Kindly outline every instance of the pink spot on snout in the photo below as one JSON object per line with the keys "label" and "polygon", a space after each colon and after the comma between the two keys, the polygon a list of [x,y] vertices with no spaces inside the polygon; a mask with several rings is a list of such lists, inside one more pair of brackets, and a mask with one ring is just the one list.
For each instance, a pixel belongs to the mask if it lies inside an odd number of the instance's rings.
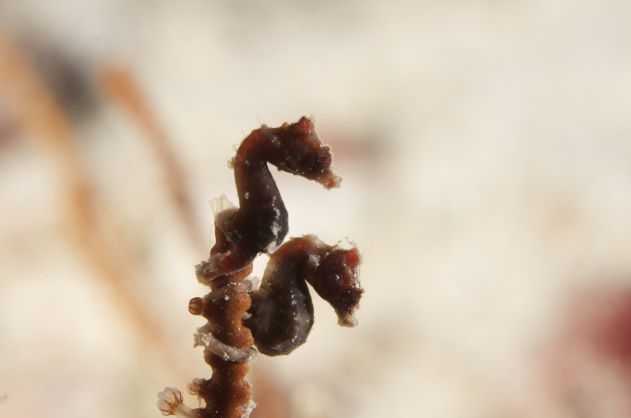
{"label": "pink spot on snout", "polygon": [[350,267],[348,268],[354,269],[358,267],[361,261],[360,255],[358,250],[355,248],[353,248],[346,253],[346,264]]}
{"label": "pink spot on snout", "polygon": [[304,116],[297,122],[298,130],[303,134],[308,134],[313,128],[313,122],[308,118]]}

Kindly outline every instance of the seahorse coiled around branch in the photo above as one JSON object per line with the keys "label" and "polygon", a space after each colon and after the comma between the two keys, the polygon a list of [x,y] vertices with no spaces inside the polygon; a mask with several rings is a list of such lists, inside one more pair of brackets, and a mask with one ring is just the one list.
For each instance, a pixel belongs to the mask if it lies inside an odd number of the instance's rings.
{"label": "seahorse coiled around branch", "polygon": [[[204,346],[204,358],[214,371],[210,379],[194,379],[188,389],[205,401],[205,407],[194,409],[183,406],[181,393],[169,387],[160,397],[159,406],[163,414],[202,418],[247,418],[254,407],[250,385],[246,378],[249,361],[257,351],[267,355],[288,354],[305,342],[313,324],[313,306],[308,284],[335,309],[340,326],[355,326],[354,314],[363,292],[359,280],[360,255],[356,247],[344,248],[339,245],[327,245],[312,234],[295,238],[283,244],[289,229],[287,210],[268,167],[268,162],[281,170],[318,182],[328,189],[338,187],[342,180],[331,170],[332,154],[330,148],[321,142],[310,119],[303,117],[297,122],[276,128],[263,126],[253,131],[243,140],[230,164],[234,169],[240,206],[221,209],[215,216],[215,242],[208,259],[195,266],[198,280],[212,289],[206,296],[190,299],[188,312],[205,317],[208,321],[195,332],[194,346]],[[261,253],[269,253],[270,259],[261,282],[250,276],[253,260]]]}

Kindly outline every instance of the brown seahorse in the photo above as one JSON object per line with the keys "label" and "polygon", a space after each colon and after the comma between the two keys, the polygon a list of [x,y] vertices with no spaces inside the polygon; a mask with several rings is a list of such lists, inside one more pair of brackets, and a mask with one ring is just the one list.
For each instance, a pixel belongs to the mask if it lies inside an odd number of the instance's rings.
{"label": "brown seahorse", "polygon": [[279,191],[268,167],[269,163],[284,171],[316,181],[328,189],[340,186],[341,179],[332,172],[331,167],[332,158],[330,148],[322,143],[315,132],[313,121],[303,116],[297,123],[284,125],[277,128],[270,128],[265,125],[249,134],[239,147],[236,155],[231,164],[234,169],[236,185],[239,198],[239,207],[223,211],[215,217],[216,236],[226,244],[212,253],[208,260],[197,265],[197,274],[200,281],[207,282],[223,274],[237,271],[249,265],[259,253],[272,251],[282,243],[288,232],[288,214]]}
{"label": "brown seahorse", "polygon": [[[303,117],[296,123],[273,128],[264,126],[251,132],[238,148],[236,157],[232,160],[240,206],[221,211],[215,215],[215,243],[208,259],[196,266],[198,281],[211,287],[211,292],[202,298],[194,298],[188,303],[191,314],[201,315],[209,321],[195,333],[195,345],[205,346],[204,359],[214,370],[210,379],[194,379],[188,390],[205,400],[204,408],[192,409],[185,406],[180,391],[167,387],[160,395],[158,405],[163,414],[195,418],[247,418],[253,408],[250,385],[247,381],[248,361],[256,351],[254,345],[263,353],[270,355],[287,354],[305,341],[313,323],[313,309],[307,283],[336,309],[340,325],[353,326],[355,322],[353,315],[363,291],[358,280],[360,257],[356,248],[345,249],[328,245],[311,235],[293,239],[281,246],[288,232],[288,214],[267,164],[320,183],[328,189],[339,186],[341,179],[331,171],[331,149],[320,141],[309,118]],[[272,254],[259,289],[255,280],[249,278],[254,258],[263,252]]]}

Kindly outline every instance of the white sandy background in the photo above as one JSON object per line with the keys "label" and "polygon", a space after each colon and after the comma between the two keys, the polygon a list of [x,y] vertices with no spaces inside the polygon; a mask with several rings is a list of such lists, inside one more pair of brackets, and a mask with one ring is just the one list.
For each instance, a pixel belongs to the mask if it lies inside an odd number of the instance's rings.
{"label": "white sandy background", "polygon": [[[226,164],[240,140],[260,124],[276,125],[312,114],[321,138],[336,150],[335,169],[345,179],[341,188],[328,192],[316,184],[273,171],[290,212],[290,236],[314,233],[329,243],[349,236],[363,253],[362,278],[365,289],[357,329],[339,329],[329,305],[316,301],[316,324],[307,344],[286,358],[256,358],[254,386],[272,388],[261,402],[277,402],[279,411],[266,416],[312,418],[429,417],[434,418],[625,417],[629,400],[616,397],[625,379],[605,377],[607,384],[560,383],[582,389],[570,400],[550,381],[545,353],[561,331],[566,306],[584,289],[631,287],[631,4],[627,1],[259,1],[9,1],[0,2],[0,22],[5,37],[35,40],[73,55],[90,75],[109,62],[123,63],[138,79],[183,165],[200,232],[211,245],[212,215],[207,201],[224,193],[235,200],[235,187]],[[77,147],[98,200],[98,213],[106,216],[111,247],[134,265],[124,283],[140,310],[153,320],[166,341],[160,349],[147,338],[104,278],[72,241],[64,221],[63,183],[54,161],[16,128],[0,144],[0,418],[156,417],[155,394],[166,385],[184,388],[189,380],[210,374],[190,336],[201,321],[187,314],[187,299],[205,292],[194,278],[193,265],[206,255],[190,241],[169,198],[155,154],[124,110],[100,94],[101,106],[76,127]],[[11,108],[0,88],[0,119],[10,121]]]}

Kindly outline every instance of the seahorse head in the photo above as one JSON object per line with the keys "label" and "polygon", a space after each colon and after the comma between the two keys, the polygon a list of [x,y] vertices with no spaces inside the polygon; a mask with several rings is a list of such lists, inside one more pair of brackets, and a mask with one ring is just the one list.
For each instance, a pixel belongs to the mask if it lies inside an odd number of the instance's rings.
{"label": "seahorse head", "polygon": [[309,281],[320,296],[329,302],[334,309],[338,317],[338,325],[351,327],[357,324],[354,313],[358,307],[363,291],[359,279],[359,266],[361,262],[361,258],[357,248],[345,249],[335,247],[321,259],[318,267]]}
{"label": "seahorse head", "polygon": [[271,162],[280,169],[318,182],[328,189],[340,186],[341,178],[334,174],[331,167],[332,163],[332,155],[330,147],[322,143],[317,134],[312,120],[303,116],[299,121],[293,124],[286,124],[279,128],[279,132],[273,136],[272,142],[277,141],[279,150],[281,154]]}

